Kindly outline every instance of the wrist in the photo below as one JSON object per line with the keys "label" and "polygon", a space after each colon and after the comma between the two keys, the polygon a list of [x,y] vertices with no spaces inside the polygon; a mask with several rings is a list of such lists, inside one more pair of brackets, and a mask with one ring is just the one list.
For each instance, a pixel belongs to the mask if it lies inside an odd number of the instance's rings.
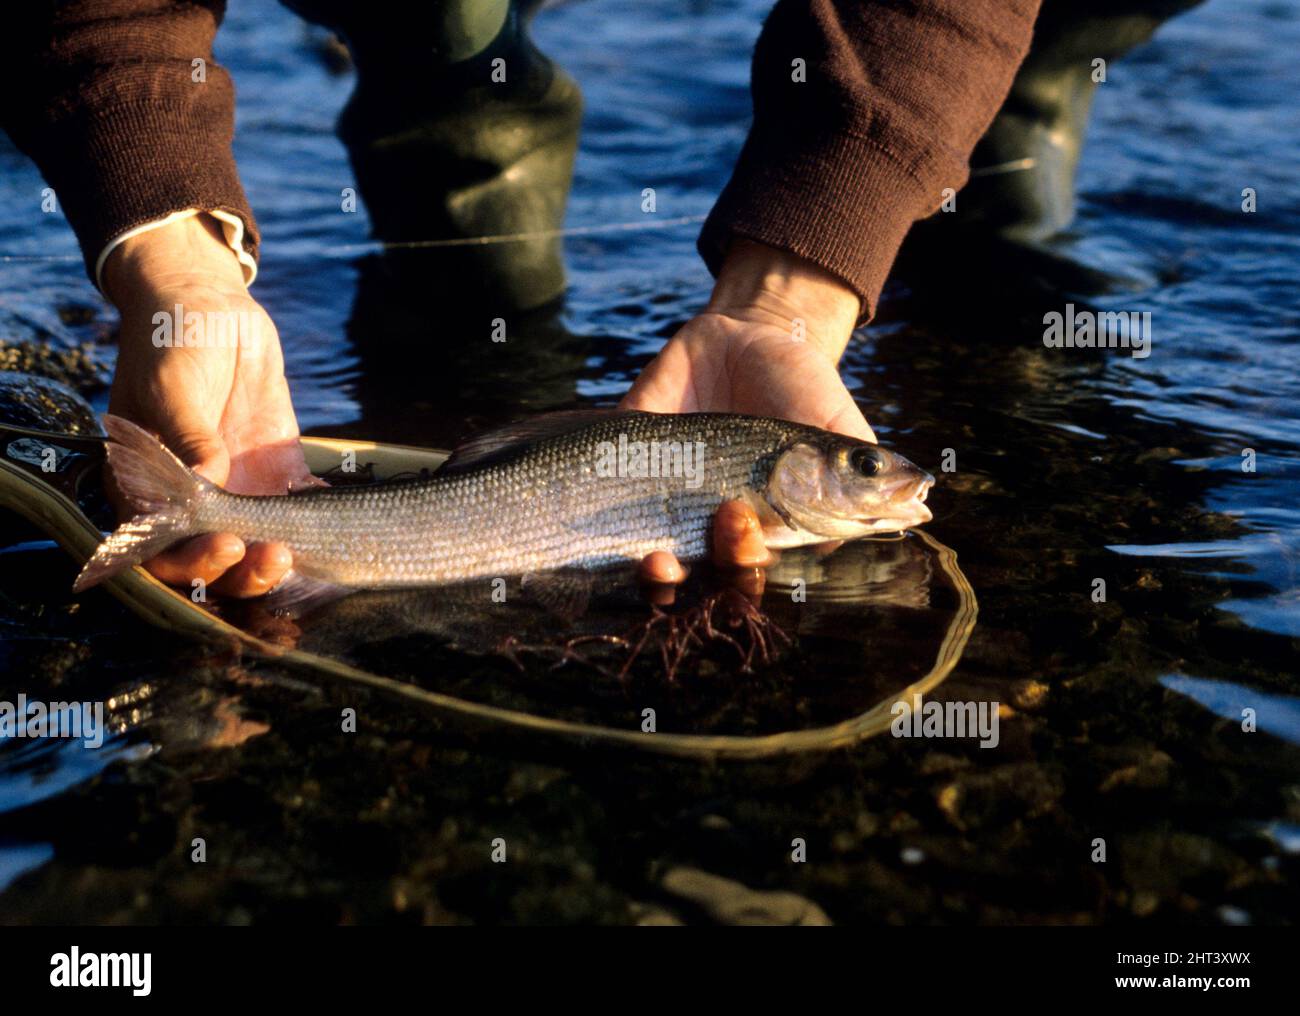
{"label": "wrist", "polygon": [[793,335],[815,344],[833,360],[838,360],[847,344],[861,313],[861,302],[856,292],[836,276],[810,261],[788,252],[738,237],[731,245],[720,269],[707,311],[747,321],[789,329]]}
{"label": "wrist", "polygon": [[237,255],[226,242],[220,225],[210,216],[200,213],[142,232],[123,241],[107,257],[102,270],[103,287],[106,295],[120,311],[130,304],[184,287],[200,287],[227,292],[246,292],[244,273]]}

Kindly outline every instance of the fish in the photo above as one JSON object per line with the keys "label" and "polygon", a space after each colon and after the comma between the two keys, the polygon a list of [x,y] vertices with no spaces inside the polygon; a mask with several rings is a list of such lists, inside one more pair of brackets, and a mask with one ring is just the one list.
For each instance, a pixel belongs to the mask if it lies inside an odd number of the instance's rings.
{"label": "fish", "polygon": [[195,535],[230,531],[247,542],[282,542],[291,549],[296,580],[329,589],[401,589],[574,569],[592,571],[667,550],[686,563],[707,556],[711,516],[724,501],[742,499],[756,510],[769,548],[785,548],[904,530],[933,518],[924,501],[935,479],[899,454],[871,442],[780,419],[717,413],[664,414],[618,410],[552,412],[486,433],[464,444],[429,477],[361,486],[320,487],[273,497],[230,493],[188,468],[153,435],[123,418],[106,414],[107,461],[117,487],[134,514],[101,543],[75,580],[74,591],[82,591]]}

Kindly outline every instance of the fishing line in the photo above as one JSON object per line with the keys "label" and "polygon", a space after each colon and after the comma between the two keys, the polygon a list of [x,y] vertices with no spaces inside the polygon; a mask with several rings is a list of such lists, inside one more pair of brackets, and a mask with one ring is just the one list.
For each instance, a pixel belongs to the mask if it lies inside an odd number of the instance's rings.
{"label": "fishing line", "polygon": [[1007,162],[973,169],[969,173],[970,178],[998,175],[1015,172],[1025,171],[1034,168],[1037,164],[1037,160],[1031,156]]}
{"label": "fishing line", "polygon": [[704,222],[708,215],[683,215],[668,219],[648,219],[593,225],[551,229],[527,232],[434,240],[392,242],[376,241],[335,247],[332,252],[449,248],[456,247],[479,246],[578,236],[585,236],[671,227]]}
{"label": "fishing line", "polygon": [[[359,243],[330,245],[318,253],[321,258],[390,251],[434,249],[484,246],[560,238],[601,235],[635,231],[671,228],[704,222],[707,217],[704,213],[663,219],[647,218],[636,220],[505,234],[494,234],[469,237],[409,241],[368,241]],[[7,254],[0,254],[0,262],[79,262],[83,258],[79,255]]]}
{"label": "fishing line", "polygon": [[[368,241],[359,243],[331,245],[318,253],[322,258],[389,251],[434,249],[483,246],[582,236],[591,236],[633,231],[673,228],[679,226],[703,223],[707,218],[707,214],[693,214],[664,219],[647,218],[620,222],[503,234],[492,234],[467,237],[406,241]],[[972,169],[968,176],[975,178],[1029,170],[1036,166],[1036,159],[1028,157],[999,164]],[[81,255],[55,255],[0,253],[0,263],[17,262],[77,262],[82,260]]]}

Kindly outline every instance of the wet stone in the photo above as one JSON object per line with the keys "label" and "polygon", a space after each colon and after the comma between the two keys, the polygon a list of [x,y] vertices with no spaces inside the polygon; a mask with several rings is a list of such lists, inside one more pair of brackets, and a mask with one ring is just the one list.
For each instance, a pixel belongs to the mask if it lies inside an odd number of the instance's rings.
{"label": "wet stone", "polygon": [[660,882],[662,890],[698,906],[715,922],[727,925],[824,926],[833,923],[817,904],[794,893],[781,891],[767,891],[752,889],[739,882],[690,867],[675,867],[665,873]]}

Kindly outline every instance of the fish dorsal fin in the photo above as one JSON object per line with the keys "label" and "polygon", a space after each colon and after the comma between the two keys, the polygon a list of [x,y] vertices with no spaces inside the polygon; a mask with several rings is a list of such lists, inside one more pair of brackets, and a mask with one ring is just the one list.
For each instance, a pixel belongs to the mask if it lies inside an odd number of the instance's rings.
{"label": "fish dorsal fin", "polygon": [[647,415],[641,411],[606,408],[590,408],[546,413],[486,431],[457,446],[437,472],[442,475],[505,460],[518,454],[537,441],[565,434],[606,419]]}

